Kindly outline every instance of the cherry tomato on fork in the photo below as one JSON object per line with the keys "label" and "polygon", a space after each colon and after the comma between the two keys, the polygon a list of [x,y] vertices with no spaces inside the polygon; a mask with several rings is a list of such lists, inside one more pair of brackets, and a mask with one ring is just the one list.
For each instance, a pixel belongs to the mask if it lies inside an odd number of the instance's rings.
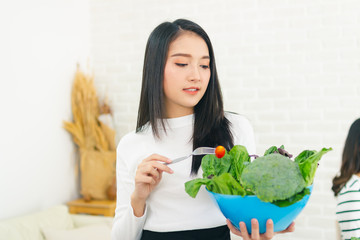
{"label": "cherry tomato on fork", "polygon": [[222,158],[225,154],[226,151],[224,147],[220,145],[221,146],[216,147],[215,152],[215,156],[218,158]]}

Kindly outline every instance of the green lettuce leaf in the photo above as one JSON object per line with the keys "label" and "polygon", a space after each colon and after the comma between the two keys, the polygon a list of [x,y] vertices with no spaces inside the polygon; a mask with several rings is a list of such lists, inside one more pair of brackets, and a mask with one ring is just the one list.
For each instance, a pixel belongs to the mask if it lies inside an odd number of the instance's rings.
{"label": "green lettuce leaf", "polygon": [[[266,156],[273,153],[277,153],[278,151],[278,147],[274,146],[271,147],[265,151],[264,156]],[[284,145],[281,145],[280,148],[283,149],[284,149]]]}
{"label": "green lettuce leaf", "polygon": [[278,147],[274,146],[271,147],[265,151],[264,156],[266,156],[273,153],[277,152]]}
{"label": "green lettuce leaf", "polygon": [[194,179],[185,183],[185,190],[191,197],[195,198],[199,191],[201,186],[204,185],[208,186],[208,189],[212,189],[211,188],[212,179],[202,178],[196,178],[198,179]]}
{"label": "green lettuce leaf", "polygon": [[215,193],[234,195],[238,195],[245,196],[245,191],[243,187],[234,179],[230,173],[224,173],[219,176],[214,176],[211,178],[200,178],[194,179],[185,183],[185,190],[191,197],[195,198],[199,191],[201,186],[204,185],[208,188],[207,189]]}
{"label": "green lettuce leaf", "polygon": [[299,165],[301,173],[305,181],[306,185],[307,186],[308,186],[312,185],[315,174],[318,164],[319,161],[323,155],[332,150],[332,148],[322,148],[320,152],[314,151],[306,150],[302,152],[295,158],[295,162]]}
{"label": "green lettuce leaf", "polygon": [[209,176],[218,176],[222,174],[223,173],[229,172],[229,170],[231,166],[231,158],[229,154],[225,153],[224,157],[220,159],[218,158],[214,155],[205,155],[202,159],[201,168],[202,166],[203,174],[203,178],[207,178]]}
{"label": "green lettuce leaf", "polygon": [[247,150],[244,146],[238,145],[236,145],[231,149],[229,153],[231,161],[230,172],[235,179],[239,182],[240,182],[241,175],[243,171],[243,170],[250,162],[250,158]]}
{"label": "green lettuce leaf", "polygon": [[245,196],[245,192],[244,188],[240,185],[240,183],[236,181],[230,173],[224,173],[219,176],[214,176],[212,179],[213,181],[211,185],[208,189],[209,190],[216,193],[232,195],[238,195]]}

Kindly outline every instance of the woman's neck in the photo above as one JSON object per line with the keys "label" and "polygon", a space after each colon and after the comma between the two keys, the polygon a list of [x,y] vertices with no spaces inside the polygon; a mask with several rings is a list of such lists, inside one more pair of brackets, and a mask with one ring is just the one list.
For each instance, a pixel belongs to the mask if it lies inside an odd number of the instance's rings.
{"label": "woman's neck", "polygon": [[193,109],[189,110],[191,109],[186,109],[186,111],[167,111],[166,116],[167,119],[176,118],[177,118],[190,115],[194,113]]}

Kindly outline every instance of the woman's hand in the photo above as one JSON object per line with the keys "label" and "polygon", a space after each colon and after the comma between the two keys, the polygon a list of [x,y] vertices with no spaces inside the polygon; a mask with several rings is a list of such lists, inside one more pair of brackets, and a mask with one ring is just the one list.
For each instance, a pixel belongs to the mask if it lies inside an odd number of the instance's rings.
{"label": "woman's hand", "polygon": [[169,167],[161,162],[171,163],[171,160],[163,156],[156,154],[154,154],[144,159],[138,166],[135,177],[135,189],[131,197],[131,204],[134,211],[134,215],[139,217],[143,215],[145,207],[145,203],[150,194],[153,190],[158,184],[161,180],[163,171],[171,174],[174,172]]}
{"label": "woman's hand", "polygon": [[245,240],[268,240],[273,238],[275,234],[280,233],[293,232],[295,229],[295,223],[293,222],[290,224],[288,228],[280,232],[278,232],[274,233],[273,229],[274,225],[273,226],[273,222],[270,218],[266,223],[266,232],[263,234],[259,234],[259,225],[257,219],[252,219],[251,222],[251,227],[252,231],[251,232],[251,236],[249,235],[247,230],[246,225],[243,221],[239,223],[240,229],[240,231],[233,226],[231,222],[227,219],[227,224],[232,233],[236,235],[240,236]]}

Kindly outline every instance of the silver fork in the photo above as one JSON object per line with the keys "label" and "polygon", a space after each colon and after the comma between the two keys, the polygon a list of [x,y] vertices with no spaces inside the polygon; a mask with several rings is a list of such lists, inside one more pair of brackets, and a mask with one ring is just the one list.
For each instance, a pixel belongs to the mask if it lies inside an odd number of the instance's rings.
{"label": "silver fork", "polygon": [[174,159],[173,159],[171,163],[165,163],[163,164],[167,165],[179,162],[184,160],[192,156],[193,155],[202,155],[211,154],[215,154],[215,148],[207,147],[198,147],[189,155],[181,157]]}

